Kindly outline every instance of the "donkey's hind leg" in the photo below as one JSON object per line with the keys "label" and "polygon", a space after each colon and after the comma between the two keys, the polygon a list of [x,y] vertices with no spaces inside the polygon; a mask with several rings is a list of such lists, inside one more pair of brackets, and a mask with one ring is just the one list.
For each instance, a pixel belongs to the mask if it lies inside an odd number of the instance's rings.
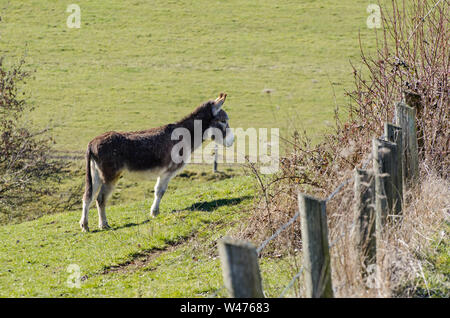
{"label": "donkey's hind leg", "polygon": [[90,170],[91,168],[92,182],[92,191],[90,197],[86,188],[83,198],[83,204],[82,215],[79,223],[82,231],[87,232],[89,231],[88,222],[88,216],[89,210],[92,200],[92,199],[96,197],[102,183],[100,177],[99,173],[97,169],[94,161],[91,161]]}
{"label": "donkey's hind leg", "polygon": [[98,225],[100,229],[105,229],[110,228],[107,221],[105,207],[106,209],[106,203],[109,196],[113,190],[114,189],[114,185],[113,184],[109,184],[103,183],[102,185],[96,201],[97,210],[98,210],[99,221]]}

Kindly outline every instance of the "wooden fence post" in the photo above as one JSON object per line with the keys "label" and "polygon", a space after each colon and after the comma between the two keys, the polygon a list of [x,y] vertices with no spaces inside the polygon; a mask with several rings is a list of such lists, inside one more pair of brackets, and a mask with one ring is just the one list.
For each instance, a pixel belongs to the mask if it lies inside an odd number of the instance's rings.
{"label": "wooden fence post", "polygon": [[423,116],[423,107],[421,95],[409,90],[407,90],[403,92],[406,104],[411,107],[415,109],[416,109],[416,117],[419,121],[416,121],[417,135],[418,153],[422,155],[421,158],[423,158],[424,150],[424,133],[420,124],[422,116]]}
{"label": "wooden fence post", "polygon": [[213,169],[213,173],[217,173],[218,161],[218,146],[219,145],[215,144],[214,149],[214,154]]}
{"label": "wooden fence post", "polygon": [[395,202],[395,206],[393,212],[397,214],[401,214],[402,210],[403,198],[403,159],[403,147],[402,136],[403,136],[401,127],[389,123],[385,123],[384,129],[384,133],[387,141],[389,141],[397,145],[394,155],[397,155],[393,158],[396,162],[396,166],[392,168],[396,170],[393,173],[392,180],[394,188],[393,197],[393,201]]}
{"label": "wooden fence post", "polygon": [[354,189],[355,207],[356,240],[357,245],[361,255],[364,259],[365,271],[370,264],[376,263],[376,247],[375,224],[375,211],[374,207],[375,203],[375,185],[373,172],[359,169],[355,169],[354,175],[355,177]]}
{"label": "wooden fence post", "polygon": [[418,146],[416,124],[415,118],[416,116],[416,109],[400,102],[395,104],[395,123],[402,128],[403,163],[403,184],[416,180],[417,180],[419,171],[418,168]]}
{"label": "wooden fence post", "polygon": [[239,298],[262,298],[264,297],[260,272],[258,262],[258,258],[256,248],[249,242],[235,240],[226,237],[218,242],[219,254],[221,260],[223,277],[224,283],[229,293],[230,297]]}
{"label": "wooden fence post", "polygon": [[303,247],[303,260],[306,292],[308,298],[320,298],[333,297],[329,248],[326,209],[326,205],[325,201],[318,200],[310,196],[299,193],[298,197],[298,201],[301,220],[301,231]]}
{"label": "wooden fence post", "polygon": [[380,235],[389,213],[393,212],[396,214],[401,212],[401,202],[398,202],[398,192],[394,183],[397,178],[395,174],[399,171],[398,167],[399,163],[396,159],[398,155],[397,152],[397,145],[388,141],[374,138],[372,143],[373,147],[372,151],[373,161],[373,168],[375,180],[375,204],[376,226],[376,233],[377,237]]}

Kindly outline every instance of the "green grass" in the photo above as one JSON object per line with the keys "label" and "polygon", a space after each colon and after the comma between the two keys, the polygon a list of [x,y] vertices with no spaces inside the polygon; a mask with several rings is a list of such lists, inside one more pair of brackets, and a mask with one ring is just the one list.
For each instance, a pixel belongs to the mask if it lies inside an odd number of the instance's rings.
{"label": "green grass", "polygon": [[[233,170],[221,173],[220,177],[204,171],[201,167],[192,167],[172,181],[161,204],[161,213],[157,218],[149,219],[149,210],[152,197],[147,200],[138,200],[130,204],[117,204],[107,208],[107,218],[113,230],[97,230],[97,209],[92,208],[89,215],[91,233],[81,233],[78,223],[81,211],[43,216],[35,220],[18,224],[0,226],[0,297],[186,297],[227,296],[225,289],[221,289],[223,283],[216,241],[231,232],[236,224],[244,222],[251,209],[255,191],[253,179]],[[290,259],[266,259],[261,259],[261,270],[267,296],[278,296],[294,274]],[[80,267],[81,288],[70,287],[67,283],[71,274],[67,269],[72,263]],[[215,179],[213,189],[207,179]],[[135,192],[144,191],[142,184]]]}
{"label": "green grass", "polygon": [[[112,230],[97,230],[97,211],[93,208],[90,212],[90,233],[81,232],[78,224],[80,211],[45,216],[33,221],[0,227],[0,297],[203,297],[215,295],[228,296],[222,288],[222,275],[216,245],[216,241],[231,231],[236,224],[242,223],[249,214],[255,193],[254,184],[251,177],[239,175],[215,181],[213,188],[201,178],[176,177],[170,186],[161,204],[161,213],[157,218],[149,219],[150,200],[143,200],[130,204],[118,204],[107,209],[107,216]],[[264,277],[265,291],[269,296],[278,296],[294,274],[290,259],[267,259],[261,260],[261,270]],[[67,283],[71,274],[67,269],[72,263],[80,267],[81,288],[72,288]],[[185,174],[194,174],[195,169]],[[213,176],[205,173],[204,178]]]}
{"label": "green grass", "polygon": [[[149,201],[142,201],[127,205],[117,205],[109,208],[107,214],[112,230],[104,231],[96,230],[97,216],[93,208],[90,212],[91,233],[81,233],[78,224],[81,211],[45,216],[33,221],[0,227],[0,265],[0,296],[56,297],[61,296],[135,296],[140,292],[148,296],[165,296],[196,295],[202,290],[211,291],[219,286],[219,271],[218,260],[210,261],[202,271],[207,272],[213,267],[212,276],[200,280],[196,273],[197,268],[186,267],[189,257],[184,256],[178,264],[171,259],[181,252],[176,252],[157,260],[158,273],[164,273],[165,277],[152,274],[145,278],[146,284],[141,285],[140,270],[126,277],[123,281],[114,274],[102,274],[104,270],[137,257],[141,253],[152,253],[195,236],[213,238],[240,219],[243,208],[250,205],[254,191],[249,177],[240,176],[215,182],[215,189],[210,189],[209,185],[196,182],[195,187],[168,191],[162,205],[162,214],[156,218],[149,220]],[[66,282],[69,276],[67,268],[71,263],[80,266],[82,276],[87,275],[80,289],[67,287]],[[196,282],[190,290],[174,284],[173,289],[166,289],[169,280],[181,280],[177,275],[187,275]],[[216,253],[214,246],[211,246],[212,252]],[[134,289],[141,286],[141,291]],[[186,243],[183,248],[190,245]]]}
{"label": "green grass", "polygon": [[[29,117],[41,127],[52,127],[57,149],[82,151],[93,137],[107,130],[139,130],[171,122],[190,112],[194,107],[224,91],[229,94],[226,104],[232,127],[280,127],[284,135],[294,127],[304,128],[315,137],[333,124],[334,93],[339,104],[347,103],[342,90],[351,87],[351,71],[349,60],[356,60],[359,54],[358,35],[359,30],[368,47],[373,46],[373,32],[366,27],[368,1],[275,1],[270,0],[254,2],[238,1],[110,1],[106,2],[78,1],[81,11],[81,29],[69,29],[66,25],[66,3],[59,1],[28,1],[12,1],[1,5],[2,19],[0,23],[0,55],[7,57],[10,64],[24,54],[31,70],[36,70],[26,88],[31,96],[30,103],[38,107]],[[270,96],[262,91],[272,89]]]}
{"label": "green grass", "polygon": [[425,254],[425,258],[423,260],[423,269],[422,276],[417,278],[415,283],[417,284],[415,295],[418,297],[450,298],[450,242],[449,238],[450,230],[450,222],[447,221],[444,228],[441,232],[436,234],[431,245],[427,250]]}
{"label": "green grass", "polygon": [[[79,227],[80,209],[52,215],[45,215],[35,220],[16,224],[0,226],[0,297],[206,297],[211,296],[226,297],[216,245],[217,239],[234,232],[236,224],[244,224],[251,211],[256,190],[254,181],[242,168],[219,166],[219,173],[213,174],[210,166],[192,165],[172,180],[161,204],[161,213],[156,219],[149,219],[149,212],[154,193],[154,180],[138,182],[124,179],[119,182],[107,208],[107,217],[112,230],[97,230],[97,210],[92,206],[89,216],[91,233],[82,233]],[[262,258],[260,264],[266,296],[278,297],[295,273],[291,258]],[[67,270],[72,263],[80,267],[81,288],[71,288],[67,283],[72,273]],[[72,184],[82,182],[81,171],[74,168]]]}

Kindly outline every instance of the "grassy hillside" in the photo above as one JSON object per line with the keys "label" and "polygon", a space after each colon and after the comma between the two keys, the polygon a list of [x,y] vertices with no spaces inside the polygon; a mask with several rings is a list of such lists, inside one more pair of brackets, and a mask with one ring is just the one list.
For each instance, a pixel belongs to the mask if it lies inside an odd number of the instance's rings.
{"label": "grassy hillside", "polygon": [[[217,259],[208,257],[208,253],[216,254],[214,246],[210,240],[224,234],[224,226],[240,219],[241,209],[249,205],[253,192],[249,178],[241,176],[216,182],[213,190],[206,184],[195,184],[195,188],[184,187],[175,191],[170,187],[159,218],[149,220],[148,202],[144,201],[128,205],[117,205],[109,209],[107,213],[112,230],[108,231],[96,231],[97,216],[93,209],[90,215],[91,233],[81,233],[77,225],[80,215],[79,211],[43,217],[35,221],[0,227],[0,296],[40,296],[44,297],[67,296],[192,296],[213,291],[220,286],[220,269]],[[70,264],[75,264],[80,267],[83,283],[81,289],[68,287],[66,282],[70,274],[67,269]],[[195,238],[200,240],[206,235],[209,239],[206,246],[201,248],[201,253],[179,254],[189,249],[198,248],[191,242]],[[181,248],[161,259],[154,257],[176,246]],[[143,258],[148,259],[136,268],[125,265],[129,261],[138,261]],[[196,255],[198,260],[191,259],[191,255]],[[172,280],[182,283],[167,283]],[[202,266],[194,265],[202,262]]]}
{"label": "grassy hillside", "polygon": [[[251,177],[238,176],[214,182],[214,189],[207,183],[192,180],[184,181],[184,187],[174,191],[174,186],[170,186],[162,205],[162,212],[157,218],[149,220],[148,201],[139,201],[133,204],[112,206],[107,213],[112,230],[100,231],[96,229],[97,213],[91,209],[90,217],[91,233],[82,233],[78,227],[79,211],[46,216],[34,221],[0,227],[0,297],[186,297],[227,296],[222,284],[220,265],[215,241],[229,232],[231,227],[245,219],[245,213],[250,208],[254,192]],[[261,266],[267,296],[278,296],[293,275],[294,268],[289,266],[289,259],[262,259]],[[67,282],[75,282],[70,267],[74,264],[79,267],[80,288],[70,286]],[[183,185],[183,180],[176,180],[176,184]],[[189,188],[188,183],[195,185]]]}
{"label": "grassy hillside", "polygon": [[[2,1],[0,7],[2,19],[0,23],[0,54],[11,62],[24,55],[32,70],[37,70],[27,87],[31,97],[30,102],[38,107],[29,117],[43,127],[52,126],[58,149],[82,151],[89,140],[106,130],[138,130],[173,121],[188,113],[197,105],[223,91],[229,94],[226,106],[233,127],[281,127],[284,134],[294,126],[305,128],[314,135],[331,125],[334,105],[333,85],[336,92],[337,103],[345,103],[343,88],[348,88],[351,80],[349,60],[358,57],[358,30],[371,46],[373,34],[366,26],[368,2],[363,0],[303,1],[176,1],[76,1],[81,9],[81,29],[68,29],[67,22],[66,3],[59,1],[20,1]],[[263,89],[272,89],[271,94],[264,93]]]}

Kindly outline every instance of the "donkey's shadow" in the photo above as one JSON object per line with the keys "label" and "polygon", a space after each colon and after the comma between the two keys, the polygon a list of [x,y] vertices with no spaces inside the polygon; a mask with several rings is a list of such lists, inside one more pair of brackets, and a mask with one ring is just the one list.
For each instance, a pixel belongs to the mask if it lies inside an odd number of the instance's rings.
{"label": "donkey's shadow", "polygon": [[240,197],[224,199],[218,199],[216,200],[199,202],[195,203],[188,207],[181,210],[172,210],[171,214],[172,213],[175,213],[187,211],[194,211],[211,212],[223,206],[231,206],[236,205],[247,199],[251,199],[251,196],[244,196]]}
{"label": "donkey's shadow", "polygon": [[[112,226],[106,230],[116,231],[121,229],[142,225],[150,222],[150,219],[147,219],[143,221],[138,223],[132,222],[118,226]],[[93,233],[99,232],[103,232],[104,230],[97,229],[90,231]]]}
{"label": "donkey's shadow", "polygon": [[[240,197],[224,199],[218,199],[210,201],[204,201],[195,203],[190,206],[180,210],[173,210],[169,213],[177,213],[187,211],[193,211],[212,212],[217,209],[223,206],[231,206],[239,204],[243,201],[251,198],[251,196],[244,196]],[[120,226],[110,228],[115,231],[123,228],[127,228],[142,225],[150,222],[150,218],[138,223],[131,222]],[[94,230],[91,232],[98,232],[101,230]]]}

